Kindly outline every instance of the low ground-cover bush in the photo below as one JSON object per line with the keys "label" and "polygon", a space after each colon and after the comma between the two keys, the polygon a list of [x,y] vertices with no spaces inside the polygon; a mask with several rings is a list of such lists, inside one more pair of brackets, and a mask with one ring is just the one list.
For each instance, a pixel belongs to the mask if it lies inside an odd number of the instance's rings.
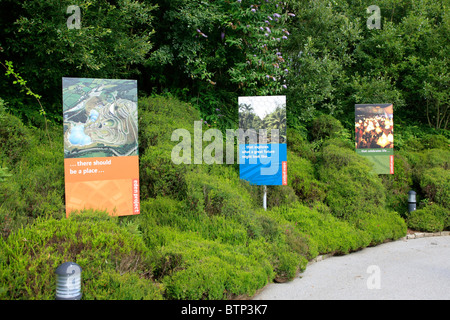
{"label": "low ground-cover bush", "polygon": [[420,184],[421,189],[424,194],[429,201],[434,202],[446,208],[450,211],[450,170],[439,167],[435,167],[430,169],[426,169],[421,175]]}
{"label": "low ground-cover bush", "polygon": [[[410,152],[411,151],[422,151],[428,149],[448,149],[449,145],[449,135],[446,136],[442,134],[430,134],[422,133],[420,128],[416,126],[412,126],[409,128],[400,128],[400,132],[396,132],[396,145],[401,150]],[[404,140],[404,136],[409,137]],[[408,132],[409,131],[413,131],[414,133]],[[445,131],[440,132],[444,133]]]}
{"label": "low ground-cover bush", "polygon": [[[411,189],[417,191],[417,200],[418,210],[414,212],[404,214],[409,228],[414,230],[430,232],[441,231],[449,228],[448,223],[448,217],[450,210],[450,151],[448,139],[443,136],[433,137],[428,134],[425,138],[417,138],[421,145],[412,151],[401,151],[402,157],[407,160],[410,168],[412,182]],[[431,146],[431,150],[426,148]]]}
{"label": "low ground-cover bush", "polygon": [[142,231],[148,234],[149,244],[161,245],[165,244],[157,240],[156,235],[158,227],[169,227],[182,232],[193,232],[198,234],[205,239],[215,240],[232,244],[239,244],[247,242],[248,232],[246,226],[239,219],[243,219],[243,216],[235,219],[222,216],[210,216],[206,213],[192,213],[183,202],[178,201],[167,198],[158,198],[156,199],[150,199],[142,203],[142,212],[139,218]]}
{"label": "low ground-cover bush", "polygon": [[412,174],[412,168],[405,157],[403,152],[396,152],[394,162],[394,175],[382,175],[381,178],[386,190],[386,202],[387,206],[397,212],[404,217],[406,216],[408,207],[408,193],[411,189],[413,183]]}
{"label": "low ground-cover bush", "polygon": [[195,168],[186,174],[187,194],[185,201],[191,211],[199,213],[204,212],[211,216],[219,215],[222,216],[233,216],[250,211],[256,205],[256,200],[252,198],[249,189],[252,188],[248,183],[240,180],[237,172],[231,167],[223,167],[217,168],[211,166],[202,168]]}
{"label": "low ground-cover bush", "polygon": [[232,245],[216,241],[207,240],[191,232],[177,232],[167,229],[171,239],[162,249],[164,255],[182,257],[180,263],[177,268],[162,279],[166,292],[164,296],[168,299],[224,299],[239,295],[252,295],[258,289],[264,286],[273,279],[275,275],[273,266],[270,262],[272,258],[270,244],[260,241],[251,242],[247,245]]}
{"label": "low ground-cover bush", "polygon": [[375,212],[386,205],[386,190],[379,177],[371,172],[371,167],[368,161],[351,150],[347,148],[338,146],[334,144],[330,144],[323,147],[318,174],[319,180],[325,184],[326,195],[325,202],[331,209],[334,215],[340,218],[347,219],[353,215],[366,212]]}
{"label": "low ground-cover bush", "polygon": [[270,280],[285,281],[294,277],[297,271],[305,267],[307,250],[300,250],[296,243],[297,239],[289,239],[282,226],[262,213],[241,211],[230,215],[223,215],[219,213],[212,215],[205,212],[193,211],[183,202],[166,198],[150,199],[142,204],[141,214],[138,218],[141,231],[148,247],[160,251],[162,266],[157,270],[166,270],[158,273],[167,290],[165,296],[169,299],[218,299],[241,295],[250,295]]}
{"label": "low ground-cover bush", "polygon": [[8,176],[0,182],[0,236],[7,237],[10,232],[33,221],[36,217],[49,216],[59,218],[63,216],[64,206],[64,164],[61,128],[55,125],[49,127],[49,132],[52,142],[50,146],[47,136],[39,128],[27,127],[22,124],[21,120],[9,114],[4,119],[5,123],[0,124],[0,168],[3,162],[8,169]]}
{"label": "low ground-cover bush", "polygon": [[288,157],[289,170],[288,179],[288,186],[292,187],[296,195],[300,201],[307,203],[322,202],[325,198],[325,192],[322,183],[315,178],[315,170],[313,164],[305,158],[298,156],[292,152],[288,152]]}
{"label": "low ground-cover bush", "polygon": [[163,148],[160,146],[149,146],[140,158],[140,166],[141,198],[154,198],[158,196],[166,196],[177,199],[182,199],[186,198],[187,187],[185,178],[186,172],[189,170],[185,164],[175,165],[172,160],[170,150],[167,148]]}
{"label": "low ground-cover bush", "polygon": [[312,259],[318,255],[327,253],[344,254],[366,247],[370,244],[370,236],[359,230],[350,224],[337,218],[329,213],[321,212],[299,204],[295,204],[289,207],[279,208],[273,210],[269,213],[272,218],[281,223],[292,225],[300,234],[308,248],[307,253],[308,259]]}
{"label": "low ground-cover bush", "polygon": [[428,232],[437,232],[450,229],[450,213],[449,209],[444,207],[437,204],[429,204],[424,207],[410,213],[407,220],[408,225],[411,229],[416,230]]}
{"label": "low ground-cover bush", "polygon": [[33,131],[25,126],[20,119],[7,113],[3,113],[0,119],[0,143],[1,147],[0,152],[0,156],[4,158],[9,165],[15,164],[18,160],[22,158],[24,153],[33,146]]}
{"label": "low ground-cover bush", "polygon": [[[329,136],[318,127],[311,144],[303,134],[290,128],[289,151],[289,186],[268,186],[268,211],[262,210],[262,187],[250,185],[239,179],[239,165],[175,165],[171,158],[171,150],[178,142],[169,141],[173,130],[183,128],[191,132],[199,114],[189,105],[172,98],[151,97],[140,100],[140,141],[141,215],[132,217],[112,218],[92,216],[87,213],[68,219],[64,218],[64,179],[61,128],[55,125],[49,129],[54,142],[51,147],[39,129],[25,127],[19,120],[10,122],[11,130],[2,132],[0,139],[12,139],[9,143],[25,145],[19,153],[0,151],[1,167],[8,167],[7,175],[0,183],[0,224],[2,236],[0,297],[6,299],[54,299],[53,271],[58,264],[69,259],[82,264],[84,299],[224,299],[250,295],[271,281],[286,281],[305,268],[308,260],[325,253],[344,254],[391,239],[396,239],[406,234],[406,224],[395,211],[406,203],[404,193],[414,183],[424,182],[423,197],[429,196],[431,201],[446,201],[446,155],[426,149],[396,154],[396,175],[382,178],[371,173],[370,163],[355,154],[353,144],[339,124],[330,118],[320,120],[331,124],[337,133]],[[419,225],[419,220],[410,216],[409,223]],[[15,125],[23,135],[13,134]]]}
{"label": "low ground-cover bush", "polygon": [[322,140],[340,138],[344,138],[344,139],[349,137],[349,133],[345,129],[339,120],[330,115],[326,114],[321,114],[313,120],[311,126],[310,130],[311,140]]}
{"label": "low ground-cover bush", "polygon": [[407,226],[405,221],[397,212],[385,209],[379,208],[376,213],[361,213],[350,218],[349,223],[353,225],[358,229],[364,231],[370,240],[370,245],[376,245],[391,240],[397,240],[407,234]]}
{"label": "low ground-cover bush", "polygon": [[157,252],[155,275],[163,284],[165,289],[165,299],[223,299],[241,295],[250,295],[274,279],[292,279],[300,268],[304,267],[306,259],[286,243],[281,227],[272,220],[263,218],[256,214],[245,225],[234,218],[225,216],[194,215],[181,211],[183,204],[174,200],[156,199],[143,206],[143,211],[138,219],[144,240],[149,248]]}
{"label": "low ground-cover bush", "polygon": [[[71,261],[79,264],[82,268],[83,294],[85,299],[119,299],[123,298],[144,299],[158,299],[162,297],[159,289],[151,279],[152,270],[151,257],[141,237],[117,223],[116,219],[111,218],[105,214],[84,212],[78,216],[60,220],[39,218],[32,224],[11,234],[6,240],[0,240],[0,298],[5,299],[36,299],[41,300],[54,299],[55,289],[55,269],[64,262]],[[130,284],[135,282],[136,286]]]}
{"label": "low ground-cover bush", "polygon": [[183,129],[188,130],[193,136],[194,132],[194,121],[200,121],[200,113],[190,104],[182,102],[175,98],[171,97],[154,96],[150,97],[141,98],[139,102],[139,136],[140,154],[143,155],[149,146],[159,146],[171,144],[171,137],[173,132],[177,129]]}
{"label": "low ground-cover bush", "polygon": [[315,162],[317,157],[313,149],[313,147],[309,142],[306,137],[307,133],[302,133],[302,131],[297,130],[293,128],[287,127],[287,148],[289,152],[307,159],[313,163]]}

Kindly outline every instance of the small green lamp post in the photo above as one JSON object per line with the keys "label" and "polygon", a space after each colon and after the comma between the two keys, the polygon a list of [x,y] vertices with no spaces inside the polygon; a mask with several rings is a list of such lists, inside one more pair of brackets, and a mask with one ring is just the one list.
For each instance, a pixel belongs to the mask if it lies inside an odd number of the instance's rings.
{"label": "small green lamp post", "polygon": [[408,194],[408,209],[409,213],[410,213],[416,210],[416,192],[411,190]]}

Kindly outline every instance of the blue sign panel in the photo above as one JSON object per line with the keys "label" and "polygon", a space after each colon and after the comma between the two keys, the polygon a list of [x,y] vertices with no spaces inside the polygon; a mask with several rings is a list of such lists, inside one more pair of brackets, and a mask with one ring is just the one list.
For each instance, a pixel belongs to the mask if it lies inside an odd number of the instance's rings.
{"label": "blue sign panel", "polygon": [[240,179],[248,181],[253,185],[287,185],[287,144],[248,144],[239,146],[240,170]]}
{"label": "blue sign panel", "polygon": [[259,96],[255,97],[239,97],[239,125],[243,135],[239,137],[239,154],[240,178],[247,181],[253,185],[271,186],[282,185],[287,185],[287,156],[286,133],[286,96]]}

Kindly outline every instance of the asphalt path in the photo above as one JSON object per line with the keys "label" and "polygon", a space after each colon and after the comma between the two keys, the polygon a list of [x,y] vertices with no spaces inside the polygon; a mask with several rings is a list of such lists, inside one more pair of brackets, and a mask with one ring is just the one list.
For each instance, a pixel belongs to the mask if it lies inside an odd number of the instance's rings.
{"label": "asphalt path", "polygon": [[305,271],[297,276],[293,281],[281,284],[270,284],[252,299],[255,300],[450,300],[450,236],[440,236],[415,239],[404,239],[364,249],[360,251],[343,256],[334,256],[308,265]]}

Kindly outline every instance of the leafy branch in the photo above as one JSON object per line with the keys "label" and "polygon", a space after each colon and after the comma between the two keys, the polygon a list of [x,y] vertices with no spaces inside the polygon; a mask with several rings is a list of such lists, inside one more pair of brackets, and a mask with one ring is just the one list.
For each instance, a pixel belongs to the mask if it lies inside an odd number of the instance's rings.
{"label": "leafy branch", "polygon": [[12,175],[8,173],[8,168],[6,168],[0,167],[0,182],[2,182],[6,180],[5,178],[12,176]]}
{"label": "leafy branch", "polygon": [[37,101],[40,107],[39,114],[44,117],[45,124],[45,128],[49,141],[51,147],[53,145],[52,144],[50,136],[49,136],[47,120],[45,109],[44,109],[40,100],[42,97],[39,95],[33,92],[27,85],[27,81],[22,78],[19,73],[15,72],[12,62],[6,60],[5,63],[1,62],[0,63],[6,70],[6,71],[5,75],[8,76],[12,75],[16,80],[13,81],[13,84],[17,84],[21,86],[21,91],[25,91],[27,95],[34,97]]}

